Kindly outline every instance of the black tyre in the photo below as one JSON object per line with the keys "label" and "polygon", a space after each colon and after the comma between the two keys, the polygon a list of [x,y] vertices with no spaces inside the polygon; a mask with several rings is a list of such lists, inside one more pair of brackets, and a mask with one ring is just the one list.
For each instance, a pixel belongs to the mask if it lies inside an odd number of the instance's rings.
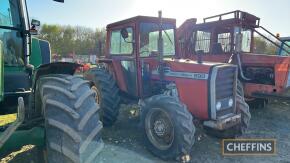
{"label": "black tyre", "polygon": [[264,107],[268,104],[268,100],[267,99],[255,98],[257,99],[252,99],[254,100],[247,101],[247,103],[251,109],[261,109],[266,108]]}
{"label": "black tyre", "polygon": [[237,82],[237,94],[241,96],[242,97],[244,97],[244,90],[242,82],[239,80]]}
{"label": "black tyre", "polygon": [[114,123],[117,119],[119,112],[120,100],[119,89],[114,78],[113,77],[105,68],[101,67],[97,67],[90,70],[89,71],[85,76],[86,79],[91,81],[91,88],[96,94],[96,102],[100,105],[101,111],[101,119],[105,127],[106,126],[110,126],[114,124]]}
{"label": "black tyre", "polygon": [[240,113],[241,115],[241,124],[238,126],[236,126],[236,131],[237,131],[236,135],[241,135],[245,133],[245,132],[248,128],[250,124],[251,115],[249,109],[249,105],[247,104],[242,96],[237,95],[236,100],[237,104],[236,102],[237,108],[237,113]]}
{"label": "black tyre", "polygon": [[103,143],[100,135],[102,127],[102,123],[100,122],[98,113],[99,107],[95,102],[94,93],[90,88],[87,81],[85,81],[79,77],[67,75],[52,75],[41,77],[37,83],[36,92],[40,95],[38,100],[34,101],[36,106],[42,105],[42,110],[45,120],[46,142],[46,158],[48,163],[78,163],[93,162],[95,158],[102,149],[103,147]]}
{"label": "black tyre", "polygon": [[244,98],[244,94],[243,87],[242,83],[238,80],[237,90],[236,103],[236,110],[239,115],[240,112],[241,116],[241,121],[242,123],[238,126],[237,126],[236,130],[238,131],[237,134],[242,135],[246,131],[250,124],[251,114],[249,109],[249,105],[246,102]]}
{"label": "black tyre", "polygon": [[238,81],[237,89],[236,102],[236,112],[237,114],[241,114],[241,123],[238,125],[223,131],[213,129],[208,127],[204,127],[204,128],[208,134],[219,138],[233,138],[237,136],[239,136],[245,133],[250,124],[251,115],[249,109],[249,105],[245,102],[244,95],[243,97],[244,93],[242,83]]}
{"label": "black tyre", "polygon": [[193,119],[191,114],[187,109],[185,105],[179,102],[176,98],[164,95],[156,95],[146,100],[144,106],[142,106],[142,114],[141,112],[142,125],[144,133],[146,146],[150,152],[159,157],[166,160],[171,159],[179,159],[183,156],[189,154],[193,145],[195,140],[194,136],[195,132],[195,127],[193,123]]}

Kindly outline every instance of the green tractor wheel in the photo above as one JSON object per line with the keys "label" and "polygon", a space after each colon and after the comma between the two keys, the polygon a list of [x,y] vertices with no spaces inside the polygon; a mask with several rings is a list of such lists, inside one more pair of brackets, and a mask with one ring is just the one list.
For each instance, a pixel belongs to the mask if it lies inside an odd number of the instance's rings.
{"label": "green tractor wheel", "polygon": [[54,163],[67,162],[77,163],[93,162],[95,158],[103,147],[100,132],[102,128],[102,124],[100,121],[98,113],[99,107],[95,102],[94,92],[90,89],[87,81],[85,81],[79,77],[67,75],[51,75],[42,77],[37,81],[36,93],[41,96],[35,96],[35,106],[41,106],[45,120],[46,142],[46,158],[49,163]]}

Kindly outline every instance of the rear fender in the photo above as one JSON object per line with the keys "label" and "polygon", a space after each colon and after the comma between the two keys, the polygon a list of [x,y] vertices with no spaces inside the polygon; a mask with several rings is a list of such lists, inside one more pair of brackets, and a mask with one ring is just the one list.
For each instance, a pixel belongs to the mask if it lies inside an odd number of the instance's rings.
{"label": "rear fender", "polygon": [[35,86],[37,81],[40,77],[44,75],[55,74],[64,74],[73,75],[75,73],[76,69],[80,67],[81,65],[75,63],[63,62],[53,62],[55,63],[46,64],[39,66],[35,71],[33,81],[33,88],[35,91]]}

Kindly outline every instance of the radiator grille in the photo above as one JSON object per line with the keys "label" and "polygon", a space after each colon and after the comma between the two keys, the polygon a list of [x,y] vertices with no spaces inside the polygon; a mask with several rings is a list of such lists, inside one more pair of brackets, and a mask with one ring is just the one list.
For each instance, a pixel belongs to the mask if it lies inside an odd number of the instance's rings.
{"label": "radiator grille", "polygon": [[234,95],[234,90],[236,74],[236,68],[234,67],[223,67],[218,70],[216,81],[216,99],[223,99]]}
{"label": "radiator grille", "polygon": [[[216,86],[215,84],[216,92],[216,102],[219,101],[224,101],[222,100],[227,99],[232,98],[235,102],[236,83],[236,76],[237,70],[236,72],[236,67],[231,66],[228,66],[224,67],[220,67],[218,70],[216,80]],[[217,117],[225,115],[233,112],[233,108],[236,106],[234,104],[233,107],[228,107],[227,103],[226,105],[223,105],[221,110],[217,111]]]}

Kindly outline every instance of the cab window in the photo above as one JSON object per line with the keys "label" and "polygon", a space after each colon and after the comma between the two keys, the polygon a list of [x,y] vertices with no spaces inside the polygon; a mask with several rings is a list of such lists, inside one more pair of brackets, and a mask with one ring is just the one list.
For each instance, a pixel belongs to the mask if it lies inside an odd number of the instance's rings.
{"label": "cab window", "polygon": [[[143,57],[147,57],[151,55],[157,55],[158,53],[158,46],[159,28],[159,24],[153,23],[140,23],[140,56]],[[163,23],[165,24],[162,24],[162,29],[163,49],[163,56],[171,56],[175,55],[175,51],[174,34],[174,30],[175,26],[172,24]]]}
{"label": "cab window", "polygon": [[[242,52],[243,52],[247,53],[252,51],[250,51],[251,49],[251,41],[252,43],[251,37],[252,31],[249,29],[243,29],[241,30],[242,38],[242,43],[241,48]],[[238,30],[239,32],[239,27],[235,27],[234,30],[235,35],[239,33]],[[234,41],[236,45],[237,44],[236,39],[236,37],[234,37]]]}
{"label": "cab window", "polygon": [[209,53],[210,49],[211,33],[209,32],[201,31],[197,31],[196,34],[195,52],[198,53],[198,52],[201,53]]}
{"label": "cab window", "polygon": [[125,41],[122,37],[121,33],[121,29],[115,30],[114,29],[111,33],[110,48],[110,54],[113,55],[129,55],[133,53],[133,42],[132,44],[133,38],[133,29],[130,27],[126,28],[126,29],[128,32],[128,37]]}
{"label": "cab window", "polygon": [[229,33],[221,33],[219,34],[218,35],[218,40],[216,45],[213,45],[213,54],[215,50],[216,51],[217,51],[216,53],[218,54],[219,53],[221,54],[230,52],[231,48],[231,34]]}
{"label": "cab window", "polygon": [[[281,54],[282,56],[289,56],[289,54],[287,52],[290,52],[290,48],[289,47],[290,46],[290,41],[284,41],[284,44],[283,44],[283,49],[285,49],[285,50],[283,50],[281,49]],[[286,45],[286,44],[288,44]],[[287,46],[288,45],[288,46]],[[286,51],[285,50],[286,50]]]}
{"label": "cab window", "polygon": [[19,11],[18,6],[19,1],[5,0],[1,0],[0,15],[0,39],[3,44],[4,54],[4,64],[7,66],[20,66],[24,65],[24,60],[23,39],[21,36],[21,27]]}

